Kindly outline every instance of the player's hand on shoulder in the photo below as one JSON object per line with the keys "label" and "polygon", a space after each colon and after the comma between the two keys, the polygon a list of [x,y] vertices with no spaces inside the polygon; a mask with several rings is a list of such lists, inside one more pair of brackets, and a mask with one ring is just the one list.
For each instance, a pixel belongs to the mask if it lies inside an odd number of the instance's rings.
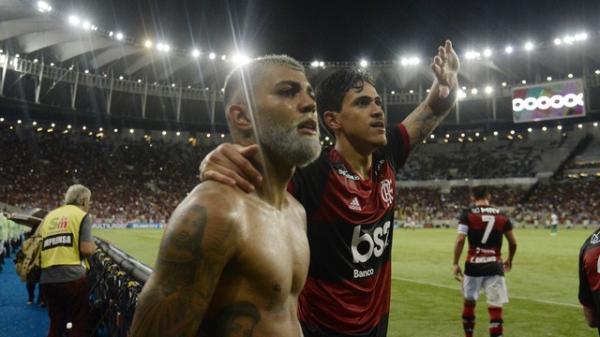
{"label": "player's hand on shoulder", "polygon": [[464,276],[460,267],[458,264],[454,264],[452,267],[453,274],[455,279],[458,281],[462,281],[464,277]]}
{"label": "player's hand on shoulder", "polygon": [[245,147],[237,144],[225,143],[220,145],[206,156],[201,163],[199,169],[199,176],[201,181],[212,180],[231,186],[237,186],[246,192],[253,192],[256,186],[260,185],[262,180],[262,176],[249,160],[259,152],[259,146],[256,144]]}

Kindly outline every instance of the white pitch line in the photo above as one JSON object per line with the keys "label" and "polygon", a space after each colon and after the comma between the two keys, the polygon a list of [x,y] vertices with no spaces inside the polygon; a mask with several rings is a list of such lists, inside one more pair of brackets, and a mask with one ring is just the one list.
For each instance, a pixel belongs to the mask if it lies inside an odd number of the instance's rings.
{"label": "white pitch line", "polygon": [[[582,306],[569,303],[557,302],[553,301],[541,300],[531,298],[516,296],[510,296],[508,297],[520,300],[526,300],[540,303],[545,304],[558,305],[576,308],[580,308]],[[402,281],[425,285],[442,288],[454,290],[461,290],[457,287],[452,287],[444,285],[427,282],[417,281],[410,279],[395,277],[391,279]]]}

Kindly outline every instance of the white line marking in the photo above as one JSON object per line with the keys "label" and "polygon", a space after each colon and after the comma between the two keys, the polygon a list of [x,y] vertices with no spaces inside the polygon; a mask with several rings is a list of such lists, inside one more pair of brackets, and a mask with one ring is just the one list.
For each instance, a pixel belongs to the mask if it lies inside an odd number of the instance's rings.
{"label": "white line marking", "polygon": [[[520,300],[525,300],[545,304],[558,305],[576,308],[580,308],[582,306],[569,303],[541,300],[531,298],[516,296],[510,296],[508,297]],[[395,277],[391,279],[402,281],[425,285],[442,288],[460,291],[459,286],[457,282],[457,287],[452,287],[444,285],[427,282],[417,281],[410,279]]]}

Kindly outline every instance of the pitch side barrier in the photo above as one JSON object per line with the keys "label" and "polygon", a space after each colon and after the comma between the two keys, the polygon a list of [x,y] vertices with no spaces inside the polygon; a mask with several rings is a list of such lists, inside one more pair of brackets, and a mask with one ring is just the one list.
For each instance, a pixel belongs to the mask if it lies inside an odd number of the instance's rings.
{"label": "pitch side barrier", "polygon": [[97,336],[126,337],[133,318],[138,295],[152,272],[151,268],[104,240],[94,237],[98,250],[91,258],[90,278],[92,286],[90,296],[92,303],[92,315],[94,319],[94,328]]}

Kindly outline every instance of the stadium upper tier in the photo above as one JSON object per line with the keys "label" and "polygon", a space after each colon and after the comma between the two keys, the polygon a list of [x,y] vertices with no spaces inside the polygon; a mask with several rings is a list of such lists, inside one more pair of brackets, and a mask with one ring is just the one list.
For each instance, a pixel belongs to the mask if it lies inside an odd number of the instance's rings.
{"label": "stadium upper tier", "polygon": [[[178,48],[159,41],[137,40],[125,33],[97,27],[85,19],[54,9],[46,2],[23,0],[0,0],[0,96],[4,96],[0,106],[11,106],[11,112],[16,118],[33,117],[39,119],[43,117],[110,120],[125,127],[145,127],[149,123],[164,123],[203,131],[224,129],[222,89],[225,77],[232,68],[244,61],[246,57]],[[561,38],[561,45],[556,45],[552,40],[531,42],[530,48],[514,44],[508,53],[505,46],[486,45],[486,50],[456,45],[462,60],[460,82],[464,95],[457,107],[445,121],[445,125],[512,121],[511,89],[516,86],[581,78],[585,87],[585,103],[589,119],[596,119],[600,110],[600,49],[595,47],[600,39],[600,33],[591,31]],[[400,121],[423,100],[433,79],[427,57],[436,51],[422,51],[421,56],[401,55],[395,60],[369,61],[323,61],[305,60],[309,79],[315,84],[340,67],[363,67],[373,74],[391,123]]]}

